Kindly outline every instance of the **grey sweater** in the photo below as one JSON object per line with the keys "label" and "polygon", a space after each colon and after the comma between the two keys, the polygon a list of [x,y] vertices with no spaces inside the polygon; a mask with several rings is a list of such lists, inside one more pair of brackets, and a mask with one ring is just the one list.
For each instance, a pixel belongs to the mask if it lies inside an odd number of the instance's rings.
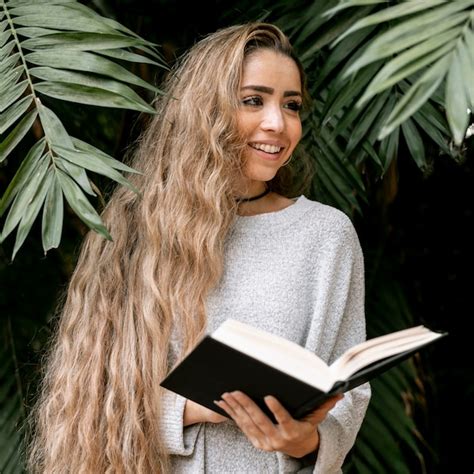
{"label": "grey sweater", "polygon": [[[250,216],[239,216],[226,241],[225,268],[221,281],[208,298],[207,307],[209,332],[228,318],[237,319],[289,339],[313,351],[330,364],[348,348],[365,340],[364,296],[364,269],[363,258],[357,235],[348,217],[336,209],[300,196],[292,205],[280,211]],[[171,455],[173,473],[283,473],[296,472],[305,466],[302,461],[280,453],[265,452],[254,448],[234,423],[230,421],[218,424],[202,423],[183,428],[184,398],[167,391],[164,397],[161,430],[164,441]],[[366,384],[347,393],[319,426],[320,442],[314,473],[327,474],[340,472],[345,457],[354,442],[364,416],[370,397],[370,387]]]}

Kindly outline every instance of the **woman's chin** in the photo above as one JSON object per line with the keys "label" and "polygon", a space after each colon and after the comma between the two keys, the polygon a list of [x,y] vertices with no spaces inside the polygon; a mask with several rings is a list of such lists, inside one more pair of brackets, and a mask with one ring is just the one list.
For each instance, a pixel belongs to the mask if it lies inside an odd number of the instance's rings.
{"label": "woman's chin", "polygon": [[254,181],[269,181],[274,178],[277,173],[279,168],[275,167],[270,169],[271,168],[256,167],[252,167],[252,169],[248,169],[245,173],[246,177]]}

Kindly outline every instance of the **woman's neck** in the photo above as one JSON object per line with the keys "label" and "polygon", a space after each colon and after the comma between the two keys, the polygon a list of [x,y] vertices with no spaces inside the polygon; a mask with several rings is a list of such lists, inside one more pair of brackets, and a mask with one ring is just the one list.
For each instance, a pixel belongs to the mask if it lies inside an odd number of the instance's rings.
{"label": "woman's neck", "polygon": [[259,200],[247,202],[242,202],[239,206],[238,212],[237,212],[239,216],[251,216],[265,213],[274,212],[281,210],[295,203],[293,200],[285,197],[274,192],[271,192]]}

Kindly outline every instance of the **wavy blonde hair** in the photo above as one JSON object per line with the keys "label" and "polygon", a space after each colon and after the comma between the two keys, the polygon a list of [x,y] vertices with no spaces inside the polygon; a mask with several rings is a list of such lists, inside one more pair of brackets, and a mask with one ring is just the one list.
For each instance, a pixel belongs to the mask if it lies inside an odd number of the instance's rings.
{"label": "wavy blonde hair", "polygon": [[[206,328],[206,296],[219,280],[223,269],[224,240],[237,214],[237,206],[233,194],[233,184],[236,174],[242,172],[243,140],[237,129],[238,90],[245,58],[259,48],[269,48],[294,58],[288,39],[277,27],[267,24],[254,23],[223,29],[199,41],[179,63],[167,80],[167,94],[156,102],[158,112],[138,141],[132,165],[143,173],[129,177],[142,192],[139,197],[124,187],[117,188],[102,215],[115,241],[110,243],[91,231],[86,237],[68,290],[48,356],[39,399],[31,417],[33,426],[29,454],[30,472],[58,474],[73,473],[137,473],[168,472],[169,459],[159,435],[160,382],[169,370],[169,343],[173,327],[182,327],[182,356],[193,346]],[[269,184],[278,192],[291,181],[286,168]]]}

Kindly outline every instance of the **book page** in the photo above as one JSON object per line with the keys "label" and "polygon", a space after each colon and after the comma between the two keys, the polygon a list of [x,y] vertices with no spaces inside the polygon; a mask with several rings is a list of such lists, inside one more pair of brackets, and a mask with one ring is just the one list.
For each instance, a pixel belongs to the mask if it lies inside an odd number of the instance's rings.
{"label": "book page", "polygon": [[417,329],[416,331],[404,330],[397,333],[392,333],[391,336],[398,334],[398,337],[390,337],[383,336],[366,341],[371,344],[362,344],[355,346],[344,354],[331,365],[331,369],[337,380],[345,380],[353,374],[367,366],[373,363],[386,358],[421,346],[442,336],[442,334],[434,332],[422,326],[413,329]]}
{"label": "book page", "polygon": [[335,381],[326,363],[313,353],[295,343],[278,336],[234,320],[227,319],[218,329],[212,333],[211,337],[270,366],[324,391],[328,391]]}

